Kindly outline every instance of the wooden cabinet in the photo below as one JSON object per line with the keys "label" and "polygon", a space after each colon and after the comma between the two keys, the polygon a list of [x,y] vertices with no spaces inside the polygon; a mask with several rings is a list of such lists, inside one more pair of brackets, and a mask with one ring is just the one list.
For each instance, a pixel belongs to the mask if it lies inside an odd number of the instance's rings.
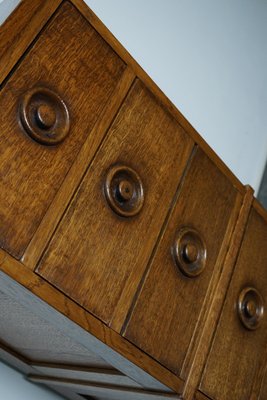
{"label": "wooden cabinet", "polygon": [[253,190],[241,184],[192,127],[82,1],[24,0],[3,26],[0,37],[0,104],[1,108],[0,185],[0,358],[26,373],[31,381],[45,384],[72,400],[136,399],[239,400],[265,399],[266,395],[267,344],[266,313],[267,214],[253,198]]}
{"label": "wooden cabinet", "polygon": [[116,328],[120,329],[154,246],[176,190],[192,148],[193,143],[141,82],[136,82],[129,94],[110,129],[104,142],[92,163],[78,191],[70,205],[60,225],[37,268],[38,273],[95,315]]}
{"label": "wooden cabinet", "polygon": [[114,94],[125,67],[122,61],[99,35],[69,3],[65,3],[51,20],[38,39],[31,47],[12,75],[7,81],[0,93],[1,122],[0,189],[0,242],[2,247],[17,258],[22,256],[26,248],[80,150],[83,143],[90,134],[105,105]]}
{"label": "wooden cabinet", "polygon": [[267,322],[266,318],[267,286],[267,276],[266,272],[267,258],[266,246],[267,240],[267,223],[256,210],[252,209],[230,286],[227,292],[224,307],[216,331],[201,383],[201,389],[215,400],[225,400],[230,398],[234,400],[242,399],[246,400],[250,398],[257,375],[265,362],[265,349],[267,341]]}
{"label": "wooden cabinet", "polygon": [[180,189],[178,199],[170,216],[169,221],[154,256],[146,278],[134,305],[124,335],[131,341],[176,374],[181,374],[182,368],[199,321],[204,318],[203,304],[212,284],[212,277],[222,266],[217,262],[220,252],[225,253],[229,241],[224,239],[232,230],[237,218],[237,211],[241,205],[242,196],[231,184],[228,180],[203,152],[198,149],[192,160]]}

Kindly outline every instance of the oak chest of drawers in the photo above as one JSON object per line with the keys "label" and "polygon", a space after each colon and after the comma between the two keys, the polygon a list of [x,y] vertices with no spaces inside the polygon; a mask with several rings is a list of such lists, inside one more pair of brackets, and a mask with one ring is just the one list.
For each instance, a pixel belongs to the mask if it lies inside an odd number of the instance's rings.
{"label": "oak chest of drawers", "polygon": [[2,359],[23,371],[31,381],[45,384],[70,399],[181,399],[248,400],[266,398],[267,335],[266,322],[267,276],[267,213],[254,198],[252,188],[244,187],[81,0],[63,1],[30,1],[24,0],[2,27],[0,48],[1,110],[0,186],[0,246],[0,353]]}

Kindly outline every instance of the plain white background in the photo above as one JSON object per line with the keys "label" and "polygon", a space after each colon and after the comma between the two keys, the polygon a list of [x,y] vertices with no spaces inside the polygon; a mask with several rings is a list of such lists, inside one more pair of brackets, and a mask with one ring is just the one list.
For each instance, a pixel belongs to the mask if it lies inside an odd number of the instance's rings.
{"label": "plain white background", "polygon": [[[267,155],[267,48],[266,44],[267,30],[267,0],[136,0],[132,1],[122,0],[85,0],[88,4],[174,103],[184,115],[221,157],[240,179],[244,183],[250,183],[254,188],[258,189]],[[16,372],[0,363],[0,398],[7,400],[57,400],[57,396],[28,383]],[[0,6],[0,20],[4,17],[3,5],[13,1],[5,0]]]}

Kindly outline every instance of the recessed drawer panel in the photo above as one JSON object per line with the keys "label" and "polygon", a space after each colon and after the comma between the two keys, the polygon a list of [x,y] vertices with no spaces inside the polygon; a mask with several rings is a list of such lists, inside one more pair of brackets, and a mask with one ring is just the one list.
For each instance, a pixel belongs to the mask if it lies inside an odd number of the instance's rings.
{"label": "recessed drawer panel", "polygon": [[1,143],[0,154],[0,245],[13,255],[19,258],[23,253],[79,151],[83,143],[90,133],[101,112],[113,94],[125,68],[124,64],[108,45],[84,19],[70,3],[64,3],[21,62],[16,70],[0,92],[1,125],[0,136]]}
{"label": "recessed drawer panel", "polygon": [[138,80],[134,85],[113,124],[105,141],[92,164],[37,269],[39,274],[104,321],[112,324],[114,329],[119,331],[155,243],[193,146],[193,143],[170,115]]}
{"label": "recessed drawer panel", "polygon": [[[214,272],[217,259],[220,251],[225,252],[226,243],[223,238],[230,233],[236,220],[242,197],[226,177],[199,148],[193,159],[180,191],[178,199],[170,218],[164,234],[153,259],[149,270],[125,329],[124,336],[176,374],[180,374],[198,321],[202,318],[201,311]],[[217,265],[217,269],[221,269],[222,265]]]}
{"label": "recessed drawer panel", "polygon": [[222,313],[213,342],[201,384],[201,390],[216,400],[251,400],[251,392],[259,371],[263,366],[267,341],[267,320],[266,315],[267,293],[267,223],[256,210],[252,209],[232,280],[229,287]]}

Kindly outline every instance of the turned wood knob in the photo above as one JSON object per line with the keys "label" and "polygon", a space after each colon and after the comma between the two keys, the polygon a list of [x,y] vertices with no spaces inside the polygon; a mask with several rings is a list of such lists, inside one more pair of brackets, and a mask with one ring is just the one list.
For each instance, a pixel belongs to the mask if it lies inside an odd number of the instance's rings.
{"label": "turned wood knob", "polygon": [[189,263],[193,263],[197,261],[199,251],[195,243],[191,242],[184,244],[183,253],[183,257],[185,261]]}
{"label": "turned wood knob", "polygon": [[250,330],[254,330],[259,327],[264,315],[264,306],[263,299],[258,290],[252,287],[246,287],[240,292],[238,300],[238,313],[241,321],[246,328]]}
{"label": "turned wood knob", "polygon": [[140,178],[136,171],[129,167],[124,165],[115,165],[110,168],[106,176],[104,187],[105,195],[108,203],[112,209],[114,211],[119,215],[126,217],[130,217],[136,215],[141,211],[144,201],[144,197],[143,186]]}
{"label": "turned wood knob", "polygon": [[134,186],[132,182],[128,180],[121,180],[123,181],[119,182],[118,189],[118,195],[121,201],[128,201],[132,199],[134,192]]}
{"label": "turned wood knob", "polygon": [[185,227],[178,230],[175,237],[174,243],[171,250],[176,264],[181,272],[185,275],[189,277],[195,277],[201,274],[204,269],[206,264],[207,252],[205,243],[200,234],[195,229]]}
{"label": "turned wood knob", "polygon": [[37,107],[36,112],[36,121],[38,125],[41,129],[49,129],[53,127],[55,125],[57,116],[55,111],[51,105],[49,104],[41,104]]}
{"label": "turned wood knob", "polygon": [[68,110],[65,103],[58,94],[48,88],[42,87],[35,87],[26,92],[23,97],[20,104],[20,112],[19,114],[22,125],[31,138],[42,144],[51,145],[57,144],[63,141],[69,133],[70,123]]}

